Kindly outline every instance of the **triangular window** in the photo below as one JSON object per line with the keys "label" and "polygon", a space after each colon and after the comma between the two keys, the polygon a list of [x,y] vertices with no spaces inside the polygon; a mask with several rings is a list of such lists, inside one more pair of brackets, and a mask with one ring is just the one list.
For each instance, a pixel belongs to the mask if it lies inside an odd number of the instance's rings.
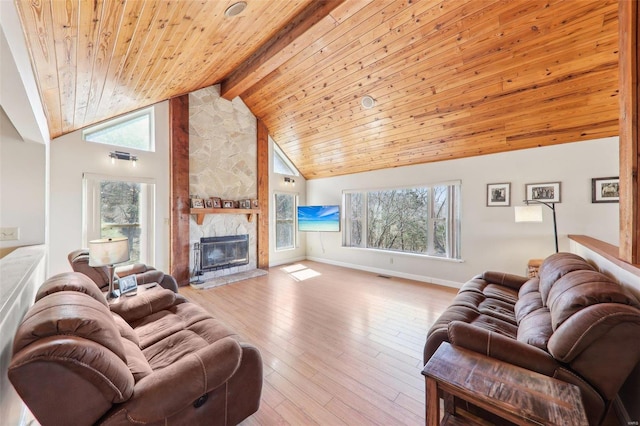
{"label": "triangular window", "polygon": [[274,172],[280,174],[286,175],[299,176],[299,173],[295,166],[291,162],[282,151],[278,145],[274,143],[274,149],[273,164]]}
{"label": "triangular window", "polygon": [[137,112],[113,119],[87,128],[83,130],[82,134],[85,141],[110,145],[146,151],[154,151],[153,112],[153,108],[147,108]]}

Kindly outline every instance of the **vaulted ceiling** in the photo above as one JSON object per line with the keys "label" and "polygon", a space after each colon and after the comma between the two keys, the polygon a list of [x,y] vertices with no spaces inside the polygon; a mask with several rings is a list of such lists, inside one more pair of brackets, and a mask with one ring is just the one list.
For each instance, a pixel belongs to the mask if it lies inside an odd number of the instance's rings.
{"label": "vaulted ceiling", "polygon": [[[224,12],[234,1],[68,0],[17,1],[52,138],[114,116],[218,83],[227,100],[239,95],[307,179],[618,135],[618,33],[617,0],[246,0],[247,8],[236,17],[226,17]],[[375,100],[373,108],[364,108],[361,101],[366,94]]]}

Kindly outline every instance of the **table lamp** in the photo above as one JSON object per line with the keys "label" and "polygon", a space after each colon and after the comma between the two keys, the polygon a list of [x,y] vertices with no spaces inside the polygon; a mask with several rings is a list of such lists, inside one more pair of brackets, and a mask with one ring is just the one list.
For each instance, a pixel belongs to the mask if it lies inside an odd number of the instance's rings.
{"label": "table lamp", "polygon": [[119,293],[114,288],[114,277],[115,269],[114,265],[120,263],[130,260],[128,238],[124,237],[122,238],[112,238],[93,240],[89,242],[89,266],[94,267],[107,266],[109,282],[109,287],[107,295],[107,300],[115,299],[119,297]]}

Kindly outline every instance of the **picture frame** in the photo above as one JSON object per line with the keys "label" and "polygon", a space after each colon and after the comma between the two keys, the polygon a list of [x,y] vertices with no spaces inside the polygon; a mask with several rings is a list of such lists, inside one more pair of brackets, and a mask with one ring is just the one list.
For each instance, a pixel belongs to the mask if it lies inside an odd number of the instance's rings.
{"label": "picture frame", "polygon": [[217,197],[213,197],[212,199],[213,203],[213,208],[222,208],[222,202],[221,198]]}
{"label": "picture frame", "polygon": [[205,206],[205,208],[209,209],[213,208],[213,199],[211,198],[209,198],[204,200]]}
{"label": "picture frame", "polygon": [[191,198],[190,203],[191,201],[191,208],[204,208],[204,202],[202,198]]}
{"label": "picture frame", "polygon": [[251,200],[248,199],[244,199],[239,201],[239,208],[244,209],[251,209]]}
{"label": "picture frame", "polygon": [[525,187],[526,201],[536,201],[548,203],[561,203],[561,182],[549,182],[547,183],[542,183],[526,184]]}
{"label": "picture frame", "polygon": [[234,201],[230,200],[223,200],[222,203],[222,208],[234,208]]}
{"label": "picture frame", "polygon": [[612,177],[592,178],[592,203],[619,203],[619,176]]}
{"label": "picture frame", "polygon": [[494,183],[490,184],[487,184],[487,207],[506,207],[510,206],[510,183]]}
{"label": "picture frame", "polygon": [[257,209],[259,208],[259,203],[258,199],[252,199],[251,202],[252,208]]}
{"label": "picture frame", "polygon": [[120,294],[123,295],[123,294],[137,290],[137,281],[135,275],[136,274],[134,274],[119,278],[118,283]]}

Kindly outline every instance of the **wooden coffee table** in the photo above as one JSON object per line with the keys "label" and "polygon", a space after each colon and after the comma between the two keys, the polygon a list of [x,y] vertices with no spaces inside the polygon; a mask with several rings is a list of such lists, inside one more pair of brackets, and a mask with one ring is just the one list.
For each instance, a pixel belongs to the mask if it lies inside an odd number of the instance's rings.
{"label": "wooden coffee table", "polygon": [[579,389],[574,385],[458,347],[453,346],[445,342],[438,349],[424,367],[422,373],[426,378],[426,424],[430,426],[442,424],[473,424],[469,419],[462,420],[456,415],[454,403],[446,403],[448,410],[440,424],[439,392],[442,391],[446,399],[452,396],[470,403],[518,425],[571,425],[582,426],[588,424],[584,410]]}

